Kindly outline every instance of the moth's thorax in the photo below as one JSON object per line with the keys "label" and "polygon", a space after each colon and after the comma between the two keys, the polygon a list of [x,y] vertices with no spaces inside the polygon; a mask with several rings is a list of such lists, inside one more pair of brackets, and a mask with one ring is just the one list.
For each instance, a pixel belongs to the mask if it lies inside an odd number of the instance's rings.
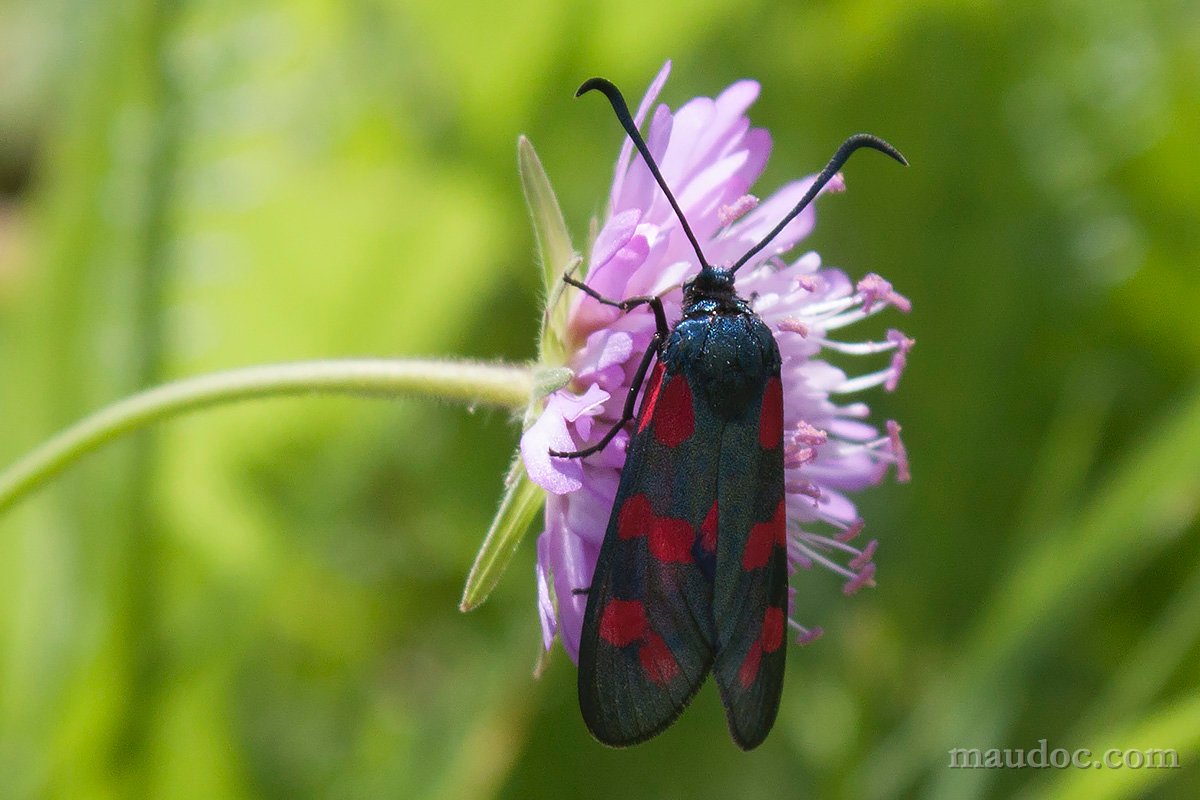
{"label": "moth's thorax", "polygon": [[732,420],[754,411],[769,377],[780,372],[780,355],[770,329],[734,289],[733,274],[706,266],[694,279],[684,285],[683,315],[665,344],[661,357],[669,373],[686,373],[692,386],[705,395],[704,400],[723,418]]}
{"label": "moth's thorax", "polygon": [[737,294],[734,283],[734,276],[730,271],[705,265],[694,278],[684,284],[683,315],[684,319],[715,315],[752,313],[750,305]]}

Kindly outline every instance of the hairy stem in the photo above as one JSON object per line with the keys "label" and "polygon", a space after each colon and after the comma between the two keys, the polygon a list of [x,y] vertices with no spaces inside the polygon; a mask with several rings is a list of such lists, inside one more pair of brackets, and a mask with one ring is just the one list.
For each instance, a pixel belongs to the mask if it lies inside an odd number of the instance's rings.
{"label": "hairy stem", "polygon": [[119,400],[67,428],[0,473],[0,513],[32,493],[88,453],[113,440],[163,419],[207,407],[263,397],[327,394],[378,397],[408,395],[496,406],[518,410],[527,406],[532,388],[532,374],[528,368],[512,364],[421,360],[348,359],[265,365],[229,370],[171,382]]}

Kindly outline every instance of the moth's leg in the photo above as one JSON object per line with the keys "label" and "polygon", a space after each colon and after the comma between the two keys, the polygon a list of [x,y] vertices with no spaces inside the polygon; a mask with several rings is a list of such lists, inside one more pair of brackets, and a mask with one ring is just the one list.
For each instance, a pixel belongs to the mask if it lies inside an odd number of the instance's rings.
{"label": "moth's leg", "polygon": [[595,290],[569,275],[564,275],[563,279],[566,283],[579,289],[589,296],[601,303],[627,312],[641,305],[649,305],[655,317],[657,334],[660,342],[666,341],[670,329],[667,324],[661,298],[657,296],[638,296],[619,301],[604,297]]}
{"label": "moth's leg", "polygon": [[563,458],[581,458],[602,450],[616,435],[621,428],[635,416],[635,407],[638,393],[643,383],[650,364],[657,353],[663,340],[660,334],[656,333],[644,354],[634,375],[630,389],[627,395],[621,419],[605,434],[599,442],[581,450],[568,452],[549,450],[551,456]]}

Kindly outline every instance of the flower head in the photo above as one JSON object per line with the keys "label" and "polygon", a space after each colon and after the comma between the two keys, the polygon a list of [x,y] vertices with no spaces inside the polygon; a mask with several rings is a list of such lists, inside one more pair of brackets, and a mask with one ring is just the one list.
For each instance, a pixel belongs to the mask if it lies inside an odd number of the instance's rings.
{"label": "flower head", "polygon": [[[738,273],[737,288],[772,329],[782,356],[788,556],[792,571],[820,566],[842,576],[847,595],[874,583],[876,541],[859,542],[863,524],[849,495],[882,480],[891,464],[902,481],[909,474],[898,425],[889,421],[883,433],[870,422],[867,404],[847,397],[874,386],[895,389],[913,341],[894,329],[880,342],[849,342],[839,338],[841,329],[890,307],[908,312],[910,303],[879,275],[868,274],[856,283],[839,270],[825,267],[814,251],[790,261],[784,258],[812,229],[816,216],[809,206]],[[626,314],[574,291],[560,337],[573,380],[546,396],[544,408],[522,437],[520,451],[529,477],[546,491],[545,527],[537,546],[539,610],[547,650],[557,635],[574,661],[577,657],[586,596],[576,590],[589,586],[612,509],[630,433],[622,429],[605,449],[583,459],[552,458],[550,451],[573,451],[595,444],[619,419],[637,366],[655,331],[653,316],[641,309]],[[649,113],[670,70],[667,64],[653,80],[634,117],[639,126],[650,116],[647,143],[710,262],[719,266],[733,263],[768,233],[813,185],[813,177],[789,183],[761,202],[747,192],[766,166],[772,141],[765,130],[751,127],[745,113],[760,91],[753,80],[735,83],[715,98],[695,98],[674,112],[662,104]],[[586,284],[607,298],[660,295],[669,321],[680,318],[681,284],[698,270],[695,254],[653,176],[627,140],[618,158],[606,218],[587,257]],[[828,352],[849,356],[891,353],[890,364],[853,378],[824,359]],[[821,631],[792,622],[801,643],[815,638]],[[839,176],[825,188],[836,191],[845,188]]]}

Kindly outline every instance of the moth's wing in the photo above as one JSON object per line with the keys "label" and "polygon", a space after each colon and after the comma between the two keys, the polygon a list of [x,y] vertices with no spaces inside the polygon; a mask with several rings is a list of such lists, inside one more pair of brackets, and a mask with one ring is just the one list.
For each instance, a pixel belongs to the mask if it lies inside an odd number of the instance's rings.
{"label": "moth's wing", "polygon": [[717,504],[717,554],[713,606],[717,638],[716,657],[713,670],[726,711],[731,734],[738,745],[749,750],[762,742],[774,723],[781,696],[786,654],[787,602],[786,513],[784,491],[782,391],[778,367],[773,368],[758,398],[739,418],[726,424],[721,436]]}
{"label": "moth's wing", "polygon": [[659,363],[649,378],[610,519],[588,594],[579,653],[578,687],[581,710],[587,727],[598,740],[612,746],[632,745],[658,734],[675,720],[702,685],[714,659],[716,635],[712,613],[712,585],[715,567],[715,520],[707,517],[716,500],[720,427],[709,409],[698,407],[687,375]]}

